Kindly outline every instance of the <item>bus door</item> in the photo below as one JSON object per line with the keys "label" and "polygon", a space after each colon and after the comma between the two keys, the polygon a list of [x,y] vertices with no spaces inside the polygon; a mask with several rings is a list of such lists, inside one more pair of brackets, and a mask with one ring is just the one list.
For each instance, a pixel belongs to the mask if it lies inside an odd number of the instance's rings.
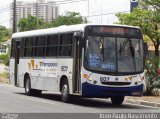
{"label": "bus door", "polygon": [[20,85],[18,83],[18,72],[19,66],[18,68],[19,63],[20,53],[20,41],[19,40],[15,40],[15,47],[14,45],[15,49],[14,47],[15,51],[15,61],[14,65],[15,63],[14,70],[14,85],[16,86]]}
{"label": "bus door", "polygon": [[80,76],[81,68],[80,70],[81,66],[81,52],[80,41],[80,37],[75,36],[74,39],[74,45],[73,49],[74,47],[73,52],[73,79],[72,77],[73,81],[72,79],[73,83],[72,85],[73,89],[73,93],[78,94],[80,94],[81,90],[81,76],[80,78],[81,74]]}

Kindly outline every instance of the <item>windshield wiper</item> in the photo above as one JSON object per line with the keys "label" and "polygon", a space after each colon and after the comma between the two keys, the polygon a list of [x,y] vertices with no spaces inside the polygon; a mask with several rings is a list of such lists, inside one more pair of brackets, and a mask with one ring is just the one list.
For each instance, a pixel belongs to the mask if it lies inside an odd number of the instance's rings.
{"label": "windshield wiper", "polygon": [[99,43],[100,46],[99,46],[102,56],[102,62],[104,62],[104,45],[102,37],[100,37],[100,43],[99,41],[100,45]]}
{"label": "windshield wiper", "polygon": [[127,45],[128,41],[127,39],[125,40],[124,40],[122,44],[120,42],[120,48],[119,53],[121,58],[121,53],[123,52]]}
{"label": "windshield wiper", "polygon": [[131,41],[130,39],[129,42],[129,47],[131,54],[133,62],[134,68],[135,72],[136,70],[136,65],[135,58],[135,54],[132,42]]}

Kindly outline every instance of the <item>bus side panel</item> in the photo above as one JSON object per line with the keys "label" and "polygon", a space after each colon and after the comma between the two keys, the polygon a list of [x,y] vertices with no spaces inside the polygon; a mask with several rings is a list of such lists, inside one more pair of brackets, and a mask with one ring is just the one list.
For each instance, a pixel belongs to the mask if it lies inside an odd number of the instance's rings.
{"label": "bus side panel", "polygon": [[9,66],[10,64],[9,73],[9,79],[11,84],[14,85],[15,83],[14,77],[15,79],[14,74],[14,69],[15,59],[11,58],[10,61]]}
{"label": "bus side panel", "polygon": [[30,72],[28,66],[28,59],[20,59],[19,62],[18,71],[19,69],[18,73],[18,77],[19,87],[24,87],[24,76],[27,72],[30,76]]}
{"label": "bus side panel", "polygon": [[26,59],[19,59],[18,72],[18,77],[19,87],[24,87],[24,77],[25,73],[29,73],[31,72],[28,72],[27,61]]}
{"label": "bus side panel", "polygon": [[67,76],[69,85],[69,91],[71,95],[73,91],[72,88],[72,74],[73,62],[73,58],[59,58],[58,61],[58,77],[60,77],[64,75]]}
{"label": "bus side panel", "polygon": [[32,66],[28,66],[28,67],[30,74],[31,83],[31,87],[34,89],[44,90],[44,66],[42,64],[44,61],[44,59],[43,59],[37,58],[39,59],[31,59],[27,61],[27,65],[31,65]]}
{"label": "bus side panel", "polygon": [[25,74],[29,74],[29,75],[31,82],[31,88],[36,89],[44,90],[44,75],[43,75],[44,73],[43,68],[40,63],[41,62],[43,62],[43,60],[39,59],[20,59],[19,64],[19,72],[18,77],[19,75],[19,81],[20,87],[24,87],[24,76]]}
{"label": "bus side panel", "polygon": [[55,92],[59,92],[59,83],[60,77],[57,77],[58,68],[58,64],[57,59],[53,58],[54,59],[45,59],[45,62],[43,63],[46,63],[44,67],[44,75],[45,79],[44,77],[45,83],[45,90],[54,91]]}

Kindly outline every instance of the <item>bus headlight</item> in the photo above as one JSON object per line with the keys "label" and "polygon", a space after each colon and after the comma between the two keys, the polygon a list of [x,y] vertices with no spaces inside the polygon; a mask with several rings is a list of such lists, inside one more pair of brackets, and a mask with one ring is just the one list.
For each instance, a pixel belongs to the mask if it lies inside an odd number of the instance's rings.
{"label": "bus headlight", "polygon": [[88,78],[89,81],[92,81],[92,78]]}
{"label": "bus headlight", "polygon": [[140,80],[137,81],[133,84],[138,85],[142,83],[142,82],[141,78]]}
{"label": "bus headlight", "polygon": [[84,73],[83,78],[88,80],[90,81],[94,80],[92,78],[87,75],[89,74],[85,74]]}
{"label": "bus headlight", "polygon": [[140,76],[140,79],[133,84],[138,85],[142,83],[144,83],[142,82],[146,79],[145,78],[144,76]]}

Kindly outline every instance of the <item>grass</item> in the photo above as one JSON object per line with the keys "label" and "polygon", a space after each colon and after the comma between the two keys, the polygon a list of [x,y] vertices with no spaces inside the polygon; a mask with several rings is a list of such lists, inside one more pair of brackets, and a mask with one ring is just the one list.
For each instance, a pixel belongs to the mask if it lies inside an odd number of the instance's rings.
{"label": "grass", "polygon": [[0,83],[3,84],[8,84],[9,82],[9,74],[6,72],[2,72],[4,73],[0,73]]}

